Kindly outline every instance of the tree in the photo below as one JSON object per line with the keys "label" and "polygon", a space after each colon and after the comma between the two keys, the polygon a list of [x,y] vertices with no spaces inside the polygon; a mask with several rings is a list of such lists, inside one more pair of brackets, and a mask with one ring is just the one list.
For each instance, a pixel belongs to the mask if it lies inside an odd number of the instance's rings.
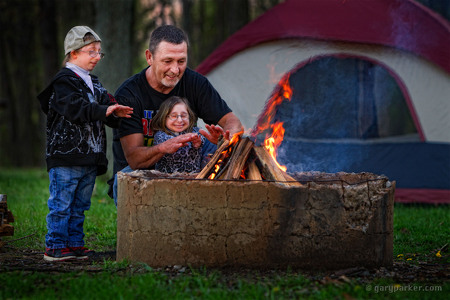
{"label": "tree", "polygon": [[40,53],[42,53],[36,28],[39,28],[39,18],[37,18],[39,10],[39,0],[15,1],[0,0],[0,25],[1,29],[0,41],[1,45],[0,50],[0,93],[2,105],[0,112],[0,137],[2,144],[0,151],[0,163],[18,166],[24,166],[35,165],[37,161],[42,161],[42,148],[38,146],[42,143],[38,102],[36,100],[36,94],[40,87],[43,80]]}
{"label": "tree", "polygon": [[93,73],[100,76],[103,85],[112,92],[132,73],[133,51],[133,14],[135,1],[121,0],[110,1],[104,0],[73,0],[69,1],[47,0],[0,0],[0,25],[2,29],[0,36],[2,47],[0,47],[0,111],[0,166],[44,166],[45,150],[45,116],[41,111],[36,97],[61,67],[61,63],[64,57],[63,48],[64,38],[69,29],[77,25],[86,25],[94,29],[102,38],[102,48],[110,55]]}
{"label": "tree", "polygon": [[221,43],[228,37],[266,9],[284,0],[91,0],[0,0],[0,91],[0,166],[28,167],[45,165],[45,116],[41,111],[37,96],[45,87],[61,67],[64,56],[63,50],[64,36],[75,25],[87,25],[96,31],[102,39],[102,48],[106,56],[93,72],[110,92],[114,93],[120,84],[131,75],[146,66],[144,52],[151,30],[162,24],[173,24],[183,27],[188,33],[191,43],[189,66],[194,68]]}
{"label": "tree", "polygon": [[200,0],[196,1],[190,0],[183,0],[183,22],[181,25],[188,34],[191,42],[190,56],[189,61],[190,66],[195,67],[204,59],[219,45],[229,36],[249,22],[249,6],[248,1],[236,0],[226,0],[210,1]]}

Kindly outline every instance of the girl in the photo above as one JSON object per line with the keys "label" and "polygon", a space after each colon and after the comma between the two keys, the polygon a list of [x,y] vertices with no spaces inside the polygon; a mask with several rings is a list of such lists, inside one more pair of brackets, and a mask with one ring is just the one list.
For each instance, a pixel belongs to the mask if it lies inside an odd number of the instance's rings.
{"label": "girl", "polygon": [[178,172],[184,172],[188,173],[201,171],[202,165],[202,160],[210,153],[215,152],[219,135],[211,137],[211,141],[207,140],[204,136],[199,133],[199,128],[194,126],[197,121],[197,117],[190,107],[188,103],[187,99],[175,96],[172,96],[163,102],[154,118],[152,120],[151,127],[154,134],[154,146],[179,135],[194,132],[198,134],[198,138],[180,148],[174,154],[166,154],[155,164],[155,169],[161,172],[171,173]]}

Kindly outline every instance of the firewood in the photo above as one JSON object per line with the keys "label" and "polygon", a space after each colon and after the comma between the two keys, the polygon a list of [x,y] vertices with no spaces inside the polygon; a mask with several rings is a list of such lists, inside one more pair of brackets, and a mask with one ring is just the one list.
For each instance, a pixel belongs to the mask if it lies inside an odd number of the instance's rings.
{"label": "firewood", "polygon": [[196,179],[202,179],[207,178],[207,177],[212,171],[216,164],[219,160],[221,156],[223,151],[229,146],[229,140],[224,139],[222,143],[218,148],[214,154],[211,159],[207,164],[196,177]]}
{"label": "firewood", "polygon": [[262,180],[261,174],[255,162],[256,161],[252,161],[248,163],[248,173],[247,178],[250,180]]}
{"label": "firewood", "polygon": [[272,180],[279,181],[285,181],[285,179],[283,175],[281,170],[274,164],[272,159],[268,153],[264,148],[260,146],[261,147],[255,147],[254,150],[261,164],[264,169],[263,174],[266,173],[267,177],[268,177]]}
{"label": "firewood", "polygon": [[228,167],[227,173],[224,175],[224,179],[233,179],[235,180],[240,178],[243,169],[249,155],[250,151],[255,144],[247,137],[240,140],[235,148],[237,148],[233,152],[230,158],[230,163]]}
{"label": "firewood", "polygon": [[11,211],[9,210],[7,211],[7,215],[6,219],[8,223],[14,223],[14,217]]}
{"label": "firewood", "polygon": [[242,173],[248,169],[247,176],[249,180],[271,180],[279,182],[289,186],[301,186],[301,183],[279,168],[274,160],[264,147],[255,147],[254,142],[247,137],[242,139],[238,135],[230,141],[226,140],[220,145],[209,162],[197,176],[197,179],[207,178],[214,179],[236,180],[240,178]]}
{"label": "firewood", "polygon": [[297,181],[285,172],[278,167],[273,159],[264,147],[254,147],[255,152],[263,168],[264,169],[260,172],[264,175],[269,179],[281,182],[289,186],[301,186],[301,183]]}
{"label": "firewood", "polygon": [[0,236],[13,236],[14,234],[14,227],[12,225],[8,224],[2,224],[0,227]]}
{"label": "firewood", "polygon": [[283,174],[283,175],[288,183],[286,183],[290,186],[302,186],[302,184],[294,178],[287,173],[283,171],[282,170]]}
{"label": "firewood", "polygon": [[6,212],[7,208],[7,195],[3,194],[0,194],[0,211]]}
{"label": "firewood", "polygon": [[10,236],[14,235],[14,227],[11,225],[7,223],[11,222],[14,222],[14,218],[12,213],[7,207],[7,195],[3,194],[0,194],[0,236]]}

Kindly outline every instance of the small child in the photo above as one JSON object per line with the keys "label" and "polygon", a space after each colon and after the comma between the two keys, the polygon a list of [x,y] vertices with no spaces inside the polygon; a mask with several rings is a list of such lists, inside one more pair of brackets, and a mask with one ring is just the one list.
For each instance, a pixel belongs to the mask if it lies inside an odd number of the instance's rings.
{"label": "small child", "polygon": [[87,259],[94,252],[84,246],[84,235],[83,226],[85,218],[84,212],[90,208],[92,192],[94,187],[96,176],[103,174],[107,171],[105,122],[110,127],[118,127],[121,117],[130,117],[133,108],[117,104],[113,96],[108,93],[95,76],[89,74],[104,55],[101,51],[101,39],[93,30],[86,26],[75,26],[67,34],[64,41],[65,57],[62,68],[55,76],[48,87],[38,95],[42,110],[47,116],[47,134],[46,157],[50,183],[49,187],[50,195],[48,202],[49,213],[46,218],[48,231],[45,238],[45,248],[44,261],[62,261],[70,259]]}
{"label": "small child", "polygon": [[194,132],[198,134],[198,138],[184,146],[180,148],[173,154],[165,154],[155,165],[155,169],[160,172],[171,173],[179,172],[184,173],[200,172],[202,165],[202,161],[206,155],[215,151],[218,137],[211,141],[207,140],[204,136],[199,133],[199,128],[194,126],[197,121],[197,117],[190,107],[187,100],[173,95],[162,103],[157,113],[152,120],[151,127],[154,134],[154,145],[157,145],[179,135]]}

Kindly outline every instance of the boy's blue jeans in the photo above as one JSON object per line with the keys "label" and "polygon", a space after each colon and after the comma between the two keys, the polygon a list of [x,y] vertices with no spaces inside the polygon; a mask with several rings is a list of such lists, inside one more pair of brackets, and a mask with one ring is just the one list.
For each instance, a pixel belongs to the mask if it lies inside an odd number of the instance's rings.
{"label": "boy's blue jeans", "polygon": [[[118,184],[117,179],[117,174],[114,175],[113,192],[113,196],[114,202],[117,208],[117,206],[117,188]],[[128,173],[133,171],[130,166],[128,166],[126,167],[119,172],[121,172]]]}
{"label": "boy's blue jeans", "polygon": [[76,167],[55,167],[49,170],[49,176],[50,182],[49,186],[50,196],[48,200],[49,213],[46,218],[48,231],[45,238],[45,244],[47,248],[58,249],[68,247],[80,247],[84,246],[84,237],[83,226],[85,218],[84,211],[89,210],[91,202],[91,198],[97,173],[97,166],[78,166]]}

